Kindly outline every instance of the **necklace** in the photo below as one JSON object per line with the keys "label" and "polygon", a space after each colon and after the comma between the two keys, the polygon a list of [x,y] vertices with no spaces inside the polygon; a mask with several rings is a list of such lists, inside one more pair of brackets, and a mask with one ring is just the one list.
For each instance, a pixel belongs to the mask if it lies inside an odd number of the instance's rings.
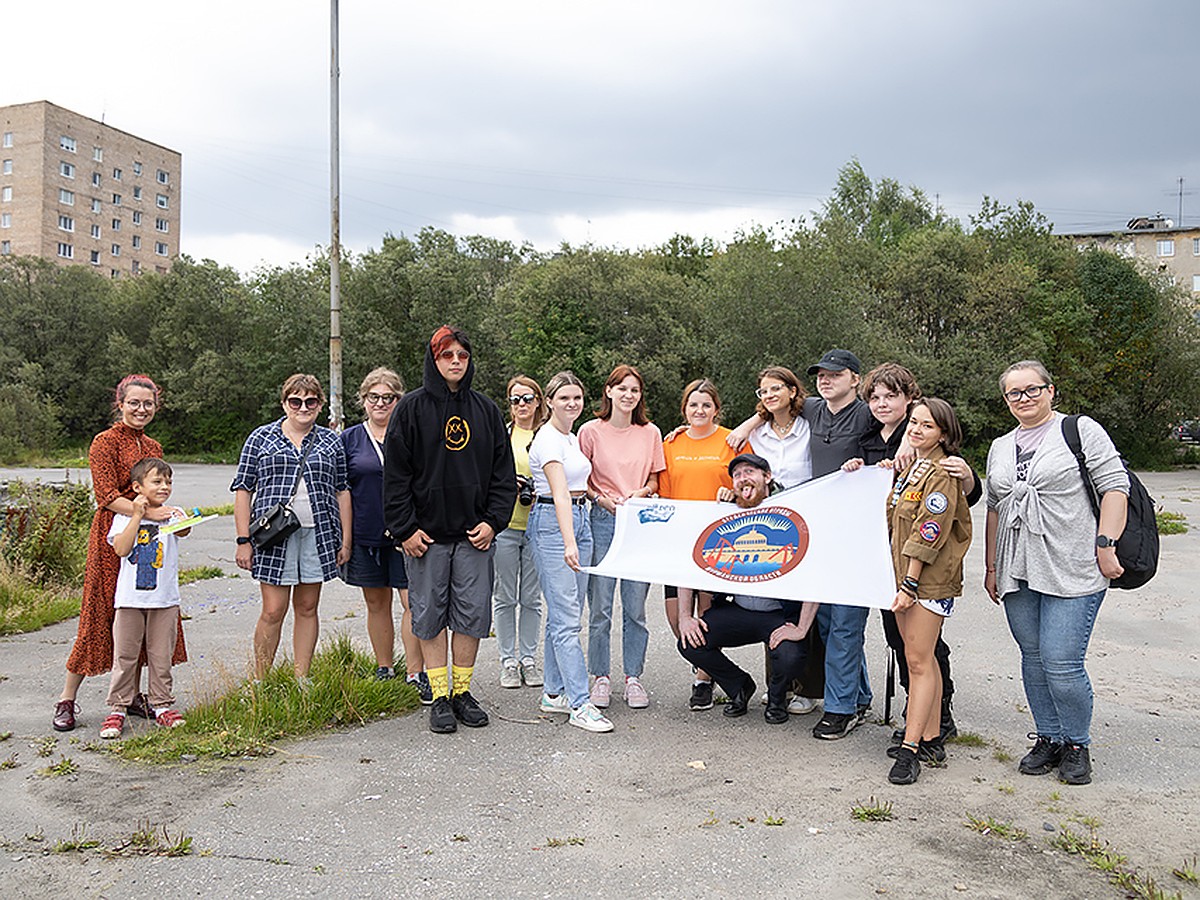
{"label": "necklace", "polygon": [[780,425],[777,420],[772,419],[772,427],[775,432],[781,436],[785,436],[791,429],[796,419],[793,417],[784,425]]}

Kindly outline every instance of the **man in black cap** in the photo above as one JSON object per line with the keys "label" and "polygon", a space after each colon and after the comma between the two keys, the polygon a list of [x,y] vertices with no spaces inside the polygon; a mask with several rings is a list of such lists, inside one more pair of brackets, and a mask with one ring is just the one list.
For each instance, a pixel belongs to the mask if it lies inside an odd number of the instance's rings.
{"label": "man in black cap", "polygon": [[[722,711],[726,717],[739,717],[746,714],[756,689],[753,678],[725,655],[722,649],[761,642],[767,645],[771,663],[771,671],[765,715],[767,723],[780,724],[788,722],[787,691],[793,680],[802,673],[807,648],[803,640],[817,613],[817,605],[734,593],[729,601],[717,601],[689,628],[685,629],[682,622],[678,646],[680,653],[693,665],[709,673],[730,699]],[[735,503],[744,510],[756,507],[771,493],[771,475],[769,463],[757,454],[745,453],[734,458],[729,464]]]}

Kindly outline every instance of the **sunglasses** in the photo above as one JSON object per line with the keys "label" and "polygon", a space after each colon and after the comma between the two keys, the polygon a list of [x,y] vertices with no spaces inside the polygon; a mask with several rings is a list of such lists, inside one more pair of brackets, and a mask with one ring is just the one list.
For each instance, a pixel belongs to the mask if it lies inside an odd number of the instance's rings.
{"label": "sunglasses", "polygon": [[513,395],[508,398],[511,405],[515,406],[521,404],[531,404],[535,402],[536,398],[536,394],[528,393],[530,394]]}
{"label": "sunglasses", "polygon": [[312,397],[302,398],[293,396],[287,398],[286,402],[289,407],[294,410],[299,410],[303,408],[310,410],[320,407],[322,401],[316,397]]}
{"label": "sunglasses", "polygon": [[452,350],[448,349],[439,352],[439,358],[446,361],[452,360],[456,358],[461,361],[469,360],[470,356],[469,352],[465,350]]}
{"label": "sunglasses", "polygon": [[393,393],[381,394],[371,392],[366,395],[365,399],[368,404],[375,405],[389,405],[396,401],[397,395]]}

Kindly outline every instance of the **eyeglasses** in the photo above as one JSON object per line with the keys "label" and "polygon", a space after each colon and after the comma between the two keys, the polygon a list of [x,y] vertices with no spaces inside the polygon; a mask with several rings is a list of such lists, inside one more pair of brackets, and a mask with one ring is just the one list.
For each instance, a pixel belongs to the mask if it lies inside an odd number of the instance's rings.
{"label": "eyeglasses", "polygon": [[1019,402],[1023,397],[1027,397],[1032,400],[1036,399],[1041,395],[1043,391],[1049,388],[1050,384],[1044,384],[1040,385],[1033,385],[1021,390],[1013,390],[1005,392],[1003,396],[1011,403]]}
{"label": "eyeglasses", "polygon": [[768,396],[774,396],[784,392],[786,389],[783,385],[755,389],[755,396],[762,399]]}
{"label": "eyeglasses", "polygon": [[133,410],[143,409],[148,411],[156,409],[156,402],[153,400],[146,400],[128,399],[124,401],[124,405]]}
{"label": "eyeglasses", "polygon": [[300,410],[302,407],[309,410],[315,409],[319,407],[322,401],[316,397],[312,397],[302,398],[293,396],[287,398],[286,402],[289,407],[294,410]]}
{"label": "eyeglasses", "polygon": [[536,394],[528,393],[530,394],[513,395],[508,398],[511,405],[515,406],[521,404],[531,404],[535,402],[536,398]]}
{"label": "eyeglasses", "polygon": [[366,395],[365,400],[367,404],[374,405],[389,405],[396,401],[397,395],[393,393],[381,394],[371,392]]}
{"label": "eyeglasses", "polygon": [[456,350],[448,349],[439,352],[439,358],[445,361],[450,361],[456,359],[463,361],[467,361],[470,357],[470,353],[465,350]]}

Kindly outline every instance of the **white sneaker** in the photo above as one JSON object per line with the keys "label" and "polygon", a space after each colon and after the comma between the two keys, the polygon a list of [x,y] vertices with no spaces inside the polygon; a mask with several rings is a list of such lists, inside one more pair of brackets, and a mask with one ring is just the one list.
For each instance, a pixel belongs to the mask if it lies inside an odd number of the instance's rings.
{"label": "white sneaker", "polygon": [[649,706],[649,699],[648,694],[645,688],[641,683],[639,678],[635,676],[627,676],[625,683],[624,696],[628,706],[632,709],[643,709]]}
{"label": "white sneaker", "polygon": [[590,703],[599,709],[605,709],[610,705],[611,693],[611,682],[609,676],[597,676],[594,681],[590,691]]}
{"label": "white sneaker", "polygon": [[559,694],[555,698],[543,693],[540,705],[540,710],[545,713],[552,713],[573,714],[565,693]]}
{"label": "white sneaker", "polygon": [[795,715],[804,715],[812,713],[819,708],[819,701],[801,696],[795,696],[788,705],[787,709],[788,713]]}
{"label": "white sneaker", "polygon": [[588,702],[571,711],[568,720],[569,724],[590,732],[598,733],[611,732],[614,728],[613,723],[608,720],[592,703]]}
{"label": "white sneaker", "polygon": [[520,664],[520,670],[521,676],[526,686],[535,687],[542,686],[544,682],[536,661],[531,658],[527,658]]}
{"label": "white sneaker", "polygon": [[521,685],[521,675],[519,667],[515,661],[510,661],[503,664],[500,680],[500,686],[503,688],[519,688]]}

